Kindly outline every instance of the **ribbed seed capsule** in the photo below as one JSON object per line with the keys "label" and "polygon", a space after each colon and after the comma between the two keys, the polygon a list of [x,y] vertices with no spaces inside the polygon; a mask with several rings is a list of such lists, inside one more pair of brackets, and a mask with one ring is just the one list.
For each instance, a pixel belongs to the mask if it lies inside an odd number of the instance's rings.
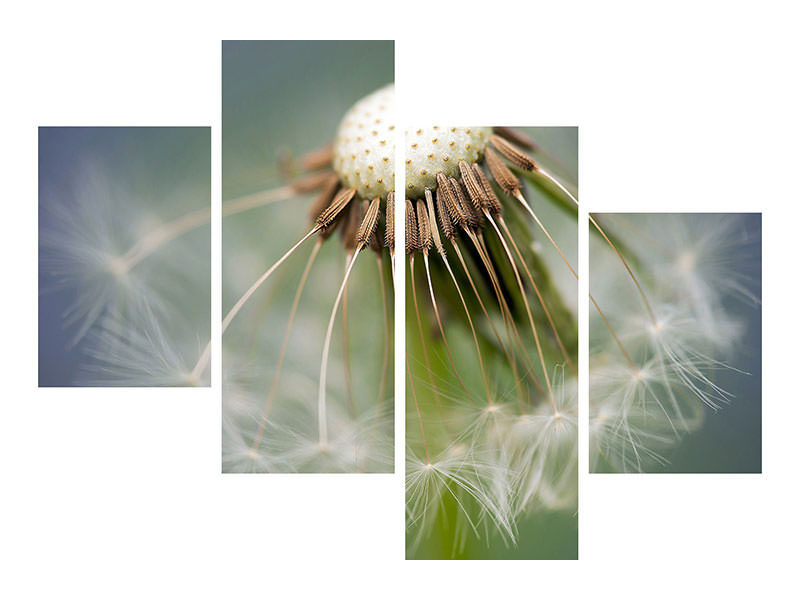
{"label": "ribbed seed capsule", "polygon": [[328,207],[320,213],[316,220],[315,225],[316,228],[324,230],[330,227],[341,213],[349,204],[352,199],[355,195],[355,188],[347,188],[341,190],[336,194]]}
{"label": "ribbed seed capsule", "polygon": [[380,218],[381,214],[380,209],[380,197],[377,197],[378,203],[378,213],[374,228],[365,245],[378,254],[381,254],[383,250],[383,245],[381,240],[380,242]]}
{"label": "ribbed seed capsule", "polygon": [[[477,231],[483,229],[485,225],[485,220],[484,213],[478,210],[473,203],[465,199],[464,204],[465,209],[470,213],[469,221],[476,223],[476,225],[472,228]],[[462,192],[462,196],[466,199],[466,192]]]}
{"label": "ribbed seed capsule", "polygon": [[469,165],[462,161],[459,165],[462,178],[462,183],[465,185],[468,195],[476,209],[482,212],[488,208],[484,193],[482,188],[476,179],[474,174]]}
{"label": "ribbed seed capsule", "polygon": [[435,209],[433,199],[433,194],[427,187],[424,191],[430,228],[431,235],[433,243],[437,250],[441,255],[445,255],[445,251],[441,241],[436,221]]}
{"label": "ribbed seed capsule", "polygon": [[406,254],[410,255],[414,252],[419,249],[419,241],[416,215],[412,204],[410,200],[406,198],[405,228]]}
{"label": "ribbed seed capsule", "polygon": [[390,191],[387,196],[386,219],[385,235],[384,240],[384,245],[392,252],[394,251],[395,241],[394,218],[394,205],[395,193],[394,191]]}
{"label": "ribbed seed capsule", "polygon": [[487,201],[487,207],[490,214],[494,216],[502,212],[502,206],[493,189],[488,179],[478,164],[473,164],[472,168],[476,178],[483,189],[485,197]]}
{"label": "ribbed seed capsule", "polygon": [[444,237],[452,241],[456,235],[452,220],[449,214],[446,205],[445,197],[447,193],[441,184],[440,185],[436,193],[436,207],[439,219],[439,221]]}
{"label": "ribbed seed capsule", "polygon": [[[371,205],[369,200],[362,200],[357,215],[353,215],[350,225],[352,231],[350,245],[345,244],[345,248],[349,250],[355,250],[360,243],[364,247],[369,246],[374,250],[376,246],[375,233],[365,239],[361,231],[367,221],[368,212]],[[374,226],[377,230],[377,221]]]}
{"label": "ribbed seed capsule", "polygon": [[449,217],[457,227],[462,227],[466,221],[467,216],[461,208],[457,200],[456,193],[450,182],[444,175],[440,174],[437,177],[438,187],[437,192],[441,192],[444,205]]}
{"label": "ribbed seed capsule", "polygon": [[425,254],[427,255],[432,245],[432,237],[429,220],[424,200],[420,199],[417,202],[417,215],[419,242],[419,249]]}
{"label": "ribbed seed capsule", "polygon": [[484,218],[482,213],[476,210],[471,201],[467,198],[466,193],[460,182],[451,178],[449,181],[450,187],[454,192],[457,204],[465,216],[465,221],[461,228],[473,230],[477,230],[482,228],[484,224]]}
{"label": "ribbed seed capsule", "polygon": [[376,197],[370,202],[364,200],[364,205],[368,205],[365,210],[363,218],[356,234],[356,241],[359,246],[366,246],[374,236],[377,226],[380,214],[380,197]]}
{"label": "ribbed seed capsule", "polygon": [[518,179],[508,168],[496,152],[489,148],[485,154],[486,162],[495,180],[504,192],[510,195],[515,196],[520,192],[520,183]]}
{"label": "ribbed seed capsule", "polygon": [[530,171],[535,170],[536,166],[535,162],[518,148],[511,143],[502,138],[497,135],[493,134],[490,138],[492,145],[506,158],[523,169]]}

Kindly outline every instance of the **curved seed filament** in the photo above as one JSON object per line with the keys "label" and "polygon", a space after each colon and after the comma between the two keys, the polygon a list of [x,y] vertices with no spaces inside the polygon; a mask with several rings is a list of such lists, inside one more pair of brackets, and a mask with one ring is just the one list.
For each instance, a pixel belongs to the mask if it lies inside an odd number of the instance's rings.
{"label": "curved seed filament", "polygon": [[512,255],[502,234],[496,224],[495,221],[487,211],[485,214],[487,218],[492,225],[499,237],[511,265],[524,303],[530,326],[534,339],[549,395],[554,411],[558,411],[557,410],[550,380],[545,361],[543,352],[538,334],[520,275]]}
{"label": "curved seed filament", "polygon": [[[469,236],[475,247],[487,271],[504,318],[504,322],[510,337],[520,350],[522,360],[533,384],[540,393],[544,393],[544,390],[539,382],[531,359],[514,320],[511,314],[511,310],[506,300],[500,284],[498,275],[493,265],[482,235],[469,232]],[[520,409],[524,400],[521,393],[521,388],[518,387]],[[513,345],[510,350],[513,352]]]}
{"label": "curved seed filament", "polygon": [[363,246],[360,243],[356,248],[352,258],[349,262],[341,285],[338,292],[331,314],[325,336],[321,361],[318,398],[318,421],[319,443],[321,451],[327,451],[328,445],[327,416],[326,387],[328,362],[331,338],[336,314],[353,267]]}
{"label": "curved seed filament", "polygon": [[651,320],[654,325],[658,324],[653,310],[643,289],[628,262],[606,234],[590,213],[589,220],[602,236],[615,253],[624,266],[626,270],[636,287],[648,313]]}
{"label": "curved seed filament", "polygon": [[322,243],[321,237],[316,243],[313,248],[300,279],[293,301],[290,311],[281,345],[277,364],[266,400],[264,410],[261,417],[258,430],[252,446],[252,451],[257,452],[260,446],[266,427],[268,418],[272,408],[279,381],[291,331],[299,303],[301,297],[311,269],[321,247]]}
{"label": "curved seed filament", "polygon": [[563,357],[573,372],[575,372],[575,366],[563,344],[560,336],[542,295],[519,249],[503,219],[498,215],[497,220],[506,235],[514,250],[532,286],[550,326]]}
{"label": "curved seed filament", "polygon": [[385,400],[387,379],[390,354],[390,348],[391,336],[389,324],[390,318],[383,262],[381,255],[377,254],[377,259],[378,273],[380,281],[381,297],[384,318],[383,321],[383,358],[379,388],[378,398],[381,405]]}

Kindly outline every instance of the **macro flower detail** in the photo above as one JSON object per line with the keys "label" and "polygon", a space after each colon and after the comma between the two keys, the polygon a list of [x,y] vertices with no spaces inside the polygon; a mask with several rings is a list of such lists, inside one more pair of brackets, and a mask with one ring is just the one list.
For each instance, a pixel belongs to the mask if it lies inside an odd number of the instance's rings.
{"label": "macro flower detail", "polygon": [[355,189],[362,198],[377,196],[385,198],[388,192],[394,189],[394,134],[396,126],[394,120],[394,86],[390,85],[371,94],[356,103],[345,115],[339,127],[332,149],[332,166],[345,186]]}
{"label": "macro flower detail", "polygon": [[[222,215],[233,214],[228,207],[260,208],[268,204],[296,203],[300,198],[316,195],[307,210],[311,222],[279,257],[268,258],[266,268],[227,309],[222,325],[225,360],[223,466],[228,472],[386,472],[393,466],[393,413],[391,399],[391,307],[394,246],[393,215],[394,191],[394,96],[391,84],[357,102],[342,118],[333,142],[300,158],[297,162],[284,161],[282,168],[294,176],[292,184],[224,201]],[[269,308],[256,315],[251,308],[265,289],[287,272],[280,269],[308,246],[312,246],[296,280],[291,302],[280,315]],[[320,284],[313,297],[331,302],[319,312],[303,308],[306,287]],[[311,364],[294,356],[316,355],[316,373],[311,373]],[[250,326],[248,320],[270,320],[270,329]],[[301,347],[294,328],[303,328],[305,344]],[[267,231],[279,225],[268,220]],[[341,270],[335,266],[339,258],[344,259]]]}
{"label": "macro flower detail", "polygon": [[[592,471],[638,472],[669,469],[671,455],[691,433],[701,438],[707,421],[736,402],[754,403],[758,396],[738,399],[732,386],[742,387],[742,380],[754,375],[736,366],[749,352],[757,354],[759,344],[745,326],[759,310],[760,233],[753,216],[730,214],[612,214],[591,216],[591,299],[593,304],[590,325],[590,451]],[[740,452],[748,448],[742,438]],[[693,469],[685,461],[681,469]]]}
{"label": "macro flower detail", "polygon": [[406,131],[406,196],[411,199],[422,197],[425,189],[435,190],[437,186],[437,176],[459,177],[459,163],[464,162],[471,164],[479,160],[488,142],[491,128],[479,127],[470,128],[433,126],[429,128],[420,128]]}
{"label": "macro flower detail", "polygon": [[[559,515],[562,525],[557,536],[572,537],[577,499],[577,339],[573,297],[576,281],[573,269],[577,199],[567,186],[527,154],[537,146],[523,133],[505,128],[437,127],[406,130],[406,252],[408,256],[407,460],[406,471],[407,557],[414,558],[494,557],[493,542],[499,540],[511,556],[548,555],[547,543],[530,539],[531,524]],[[544,163],[551,158],[538,150]],[[542,199],[551,205],[542,210]]]}
{"label": "macro flower detail", "polygon": [[[40,128],[40,385],[125,386],[203,386],[209,383],[208,373],[194,368],[210,330],[210,134],[208,128],[56,128]],[[162,168],[165,157],[181,159],[168,173]],[[56,314],[61,318],[57,325],[47,324]]]}

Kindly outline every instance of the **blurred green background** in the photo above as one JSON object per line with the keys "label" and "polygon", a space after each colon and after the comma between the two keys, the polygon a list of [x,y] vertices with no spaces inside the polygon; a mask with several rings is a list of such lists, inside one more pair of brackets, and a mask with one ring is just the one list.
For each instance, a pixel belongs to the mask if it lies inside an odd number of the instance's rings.
{"label": "blurred green background", "polygon": [[259,190],[276,180],[276,159],[280,151],[288,150],[298,156],[332,141],[339,123],[345,112],[360,98],[394,81],[394,41],[223,41],[222,46],[223,154],[223,199]]}
{"label": "blurred green background", "polygon": [[[458,510],[452,498],[445,498],[443,506],[447,516],[439,515],[431,532],[416,546],[414,532],[407,536],[407,559],[577,559],[577,511],[532,511],[521,516],[518,521],[519,533],[517,546],[506,546],[498,534],[492,533],[480,541],[471,535],[462,549],[454,549],[455,521]],[[524,253],[534,249],[555,289],[554,293],[577,323],[577,289],[575,279],[555,250],[514,200],[505,195],[499,195],[504,207],[503,215]],[[481,378],[474,345],[462,307],[449,277],[437,258],[431,260],[432,275],[446,333],[459,373],[470,389],[481,390]],[[513,127],[534,140],[541,151],[534,154],[539,163],[563,181],[578,187],[578,127]],[[523,193],[534,210],[556,240],[573,267],[577,268],[577,219],[575,213],[562,203],[563,195],[548,186],[538,187],[527,181]],[[406,309],[406,342],[411,368],[415,375],[415,388],[429,437],[437,435],[436,421],[438,412],[427,377],[414,309],[409,277],[407,272]],[[422,259],[418,256],[415,267],[417,290],[436,385],[445,395],[464,396],[453,375],[431,313]],[[505,400],[514,395],[514,378],[505,356],[497,351],[490,351],[482,344],[485,359],[495,393]],[[422,450],[417,417],[407,382],[406,432],[408,445],[421,455]],[[517,304],[517,322],[526,344],[533,345],[522,306]],[[529,298],[536,322],[542,321],[534,294],[529,289]],[[449,261],[458,278],[463,270],[452,250]],[[478,329],[483,316],[478,305],[469,307]],[[460,281],[467,303],[476,304],[467,283]],[[547,362],[553,366],[564,361],[560,354],[547,354]],[[462,237],[461,250],[468,254],[469,243]],[[485,301],[492,297],[487,287],[481,293]],[[571,344],[578,342],[573,328]],[[510,283],[512,276],[508,268],[505,275]],[[493,235],[486,234],[491,245]],[[505,256],[495,248],[496,256]],[[543,280],[537,277],[540,287]]]}

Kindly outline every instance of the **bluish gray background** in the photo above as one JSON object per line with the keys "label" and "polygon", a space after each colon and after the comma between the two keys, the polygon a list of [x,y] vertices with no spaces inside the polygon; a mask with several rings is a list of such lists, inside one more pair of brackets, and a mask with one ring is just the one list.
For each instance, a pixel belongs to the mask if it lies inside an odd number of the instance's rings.
{"label": "bluish gray background", "polygon": [[[732,365],[748,374],[723,369],[719,371],[718,382],[721,387],[734,395],[731,403],[715,413],[708,412],[702,428],[696,433],[686,436],[676,448],[667,455],[671,463],[651,471],[656,472],[691,473],[760,473],[762,469],[762,318],[761,305],[729,299],[728,308],[740,315],[747,327],[740,346],[741,350],[732,360]],[[756,246],[757,252],[752,259],[739,265],[742,273],[759,286],[754,290],[760,299],[762,273],[761,250],[761,213],[742,214],[742,226],[749,236],[758,241]]]}
{"label": "bluish gray background", "polygon": [[[48,219],[48,203],[71,204],[79,190],[81,178],[87,175],[80,171],[84,165],[91,164],[102,169],[105,174],[122,188],[135,190],[156,203],[166,190],[175,190],[189,181],[200,182],[201,190],[205,177],[206,197],[210,203],[210,127],[41,127],[38,132],[39,142],[39,227],[58,227]],[[64,313],[72,300],[74,291],[59,286],[51,274],[41,267],[44,250],[39,248],[39,325],[38,334],[39,386],[71,386],[84,358],[85,338],[73,346],[69,346],[75,332],[64,327]],[[180,216],[187,207],[163,207],[162,216],[169,219]]]}

